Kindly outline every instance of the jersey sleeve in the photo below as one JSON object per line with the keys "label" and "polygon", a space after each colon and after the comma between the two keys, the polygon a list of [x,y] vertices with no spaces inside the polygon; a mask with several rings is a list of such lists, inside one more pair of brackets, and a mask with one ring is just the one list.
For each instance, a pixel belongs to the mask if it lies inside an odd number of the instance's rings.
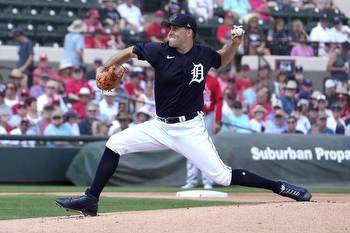
{"label": "jersey sleeve", "polygon": [[145,42],[147,43],[142,43],[136,44],[133,48],[133,54],[134,52],[137,56],[139,60],[144,60],[148,61],[151,65],[151,66],[156,67],[158,62],[162,60],[161,57],[162,46],[161,43],[151,42]]}
{"label": "jersey sleeve", "polygon": [[218,52],[213,49],[210,48],[209,50],[209,54],[208,54],[211,59],[211,67],[216,68],[216,69],[220,67],[221,65],[221,56]]}
{"label": "jersey sleeve", "polygon": [[221,65],[221,56],[217,51],[210,47],[206,46],[202,46],[201,49],[203,52],[201,54],[206,60],[208,65],[216,69],[220,67]]}

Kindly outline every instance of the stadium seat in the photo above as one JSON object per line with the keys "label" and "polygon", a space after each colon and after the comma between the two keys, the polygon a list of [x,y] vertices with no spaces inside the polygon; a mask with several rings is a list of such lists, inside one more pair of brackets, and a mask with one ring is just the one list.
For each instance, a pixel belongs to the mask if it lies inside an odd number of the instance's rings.
{"label": "stadium seat", "polygon": [[223,8],[221,7],[217,7],[215,8],[214,9],[214,15],[220,17],[224,17],[224,12],[225,12]]}

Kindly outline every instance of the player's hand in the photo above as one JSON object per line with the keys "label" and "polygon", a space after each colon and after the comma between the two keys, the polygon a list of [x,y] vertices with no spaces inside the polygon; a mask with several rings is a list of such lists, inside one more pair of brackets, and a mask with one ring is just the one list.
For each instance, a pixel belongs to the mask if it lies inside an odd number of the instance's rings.
{"label": "player's hand", "polygon": [[213,126],[213,132],[215,136],[217,133],[219,133],[219,132],[221,128],[221,124],[217,122],[215,122]]}
{"label": "player's hand", "polygon": [[235,24],[231,30],[232,38],[232,43],[238,45],[242,42],[245,32],[245,30],[244,30],[242,25],[238,26],[236,25]]}

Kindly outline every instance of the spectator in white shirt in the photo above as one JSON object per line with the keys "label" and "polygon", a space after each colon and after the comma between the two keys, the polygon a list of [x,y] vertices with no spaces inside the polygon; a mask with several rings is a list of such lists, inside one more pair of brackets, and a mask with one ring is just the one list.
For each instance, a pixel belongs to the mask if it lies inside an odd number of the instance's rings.
{"label": "spectator in white shirt", "polygon": [[37,100],[37,109],[40,114],[42,112],[45,105],[50,104],[55,100],[58,100],[60,109],[63,113],[66,112],[67,112],[67,107],[63,100],[61,95],[58,94],[58,84],[57,82],[53,80],[49,80],[46,84],[45,89],[45,93],[39,96]]}
{"label": "spectator in white shirt", "polygon": [[132,119],[129,114],[128,112],[122,111],[118,113],[116,117],[116,120],[112,122],[112,126],[109,128],[108,135],[112,135],[121,131],[131,126]]}
{"label": "spectator in white shirt", "polygon": [[121,16],[125,21],[126,25],[125,26],[126,29],[128,29],[132,30],[136,32],[140,32],[144,31],[144,21],[143,17],[139,8],[133,4],[134,0],[124,0],[124,4],[119,5],[117,9]]}
{"label": "spectator in white shirt", "polygon": [[332,35],[330,30],[328,27],[328,17],[325,13],[321,18],[317,26],[312,29],[310,35],[310,41],[313,42],[319,42],[319,53],[322,53],[324,49],[324,43],[327,43],[332,42]]}
{"label": "spectator in white shirt", "polygon": [[345,134],[345,130],[346,126],[345,121],[341,118],[342,106],[340,106],[337,102],[336,104],[332,106],[332,115],[327,118],[327,128],[331,129],[335,134]]}
{"label": "spectator in white shirt", "polygon": [[[31,127],[31,124],[29,120],[27,119],[22,119],[18,127],[10,131],[10,135],[35,135],[35,129]],[[24,147],[34,147],[35,145],[35,141],[22,140],[20,141],[13,140],[8,143],[9,144],[16,145],[20,145]]]}
{"label": "spectator in white shirt", "polygon": [[302,132],[303,134],[307,134],[308,132],[311,128],[311,124],[306,114],[308,113],[309,105],[309,101],[305,99],[300,99],[292,115],[295,117],[296,121],[296,130],[298,130]]}
{"label": "spectator in white shirt", "polygon": [[38,112],[37,109],[37,99],[33,97],[28,97],[25,101],[25,102],[27,106],[27,114],[26,118],[33,124],[37,124],[41,119],[41,117]]}
{"label": "spectator in white shirt", "polygon": [[103,94],[103,98],[99,103],[99,108],[101,113],[102,113],[108,117],[108,121],[112,121],[118,113],[118,103],[116,102],[116,98],[117,94],[115,90],[111,90],[113,91],[104,92]]}
{"label": "spectator in white shirt", "polygon": [[8,106],[12,108],[18,102],[17,87],[13,82],[8,82],[5,90],[4,103]]}
{"label": "spectator in white shirt", "polygon": [[286,113],[282,110],[276,110],[276,111],[274,115],[274,120],[267,123],[265,132],[271,134],[280,134],[284,132],[287,128],[287,124],[286,119],[287,118]]}
{"label": "spectator in white shirt", "polygon": [[136,109],[138,109],[146,105],[147,106],[149,106],[149,110],[152,114],[152,116],[155,116],[156,114],[155,106],[154,87],[154,82],[152,81],[146,81],[144,93],[141,93],[138,98],[136,104]]}
{"label": "spectator in white shirt", "polygon": [[338,17],[335,17],[334,20],[334,25],[330,30],[330,32],[332,36],[332,42],[337,43],[342,43],[346,41],[350,42],[350,30],[349,26],[343,24],[342,20]]}
{"label": "spectator in white shirt", "polygon": [[188,3],[189,10],[191,14],[197,18],[201,18],[202,20],[206,21],[212,18],[213,16],[213,1],[211,0],[189,0]]}
{"label": "spectator in white shirt", "polygon": [[149,108],[151,107],[146,105],[142,107],[136,111],[135,116],[135,124],[140,124],[145,122],[149,120],[153,117],[152,114],[149,109],[151,109]]}
{"label": "spectator in white shirt", "polygon": [[266,113],[266,109],[261,105],[256,105],[252,110],[254,118],[250,120],[251,129],[255,131],[257,133],[262,133],[264,132],[266,127],[266,123],[263,118]]}

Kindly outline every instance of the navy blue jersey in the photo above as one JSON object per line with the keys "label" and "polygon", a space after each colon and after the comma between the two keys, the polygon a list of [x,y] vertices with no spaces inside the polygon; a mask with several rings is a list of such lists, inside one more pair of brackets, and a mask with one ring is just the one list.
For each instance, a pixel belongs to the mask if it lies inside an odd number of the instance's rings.
{"label": "navy blue jersey", "polygon": [[205,85],[205,79],[208,72],[211,67],[218,68],[221,64],[221,55],[214,50],[205,46],[196,44],[185,54],[178,53],[175,48],[169,47],[168,43],[161,43],[150,42],[146,43],[140,43],[133,47],[133,51],[138,57],[138,59],[148,61],[155,70],[155,98],[157,115],[161,117],[171,117],[184,115],[202,110],[203,104],[203,92]]}

